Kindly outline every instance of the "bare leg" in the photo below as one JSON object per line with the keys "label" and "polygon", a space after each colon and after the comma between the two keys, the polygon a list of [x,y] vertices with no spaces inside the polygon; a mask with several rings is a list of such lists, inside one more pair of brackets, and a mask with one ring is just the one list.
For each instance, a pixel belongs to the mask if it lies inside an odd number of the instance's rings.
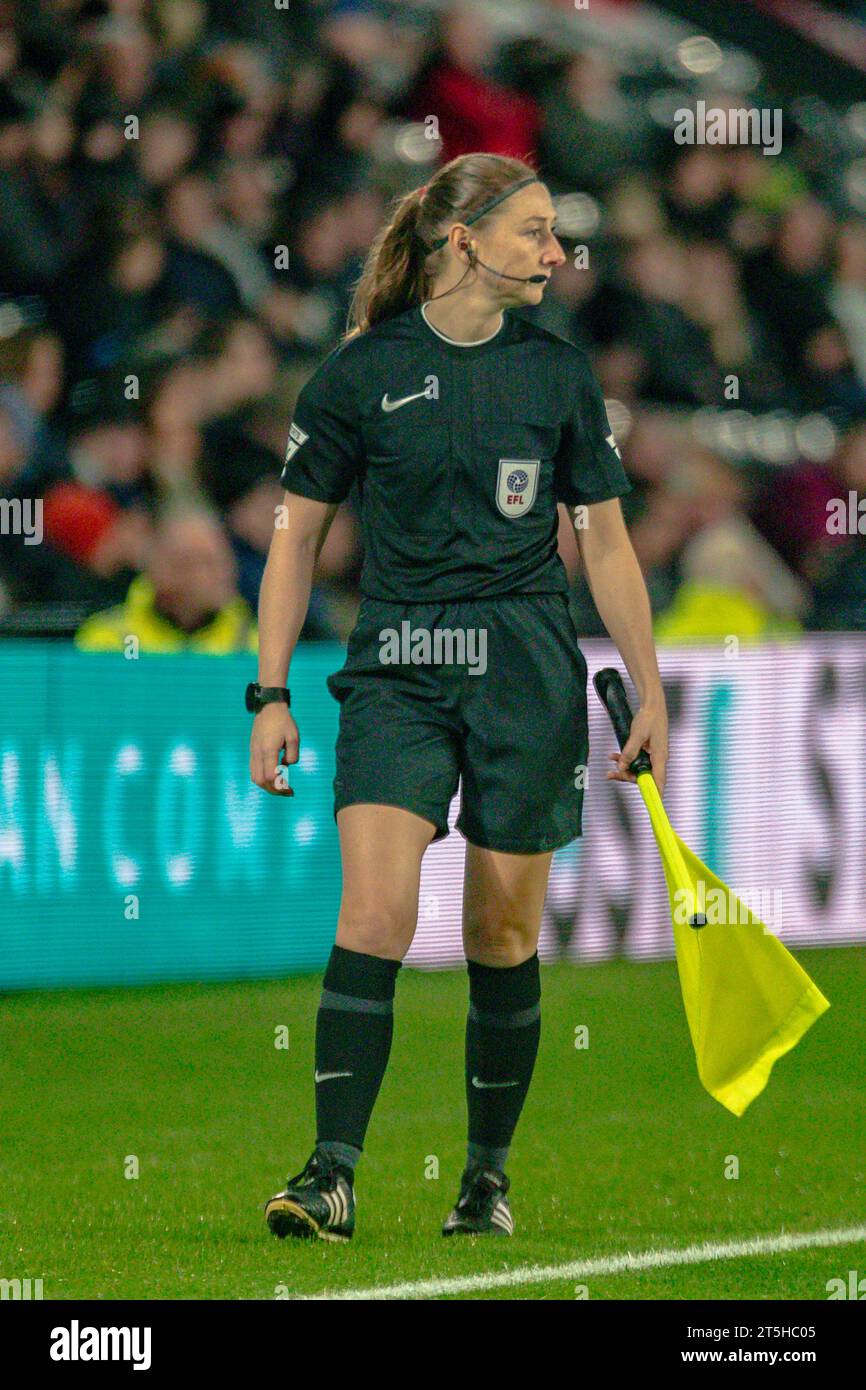
{"label": "bare leg", "polygon": [[536,950],[552,854],[518,855],[483,849],[468,843],[467,847],[463,905],[463,939],[467,959],[491,966],[515,966],[528,959]]}
{"label": "bare leg", "polygon": [[431,822],[400,808],[364,803],[344,807],[337,816],[343,871],[343,888],[335,943],[342,948],[401,962],[411,944],[417,921],[421,861],[436,828]]}

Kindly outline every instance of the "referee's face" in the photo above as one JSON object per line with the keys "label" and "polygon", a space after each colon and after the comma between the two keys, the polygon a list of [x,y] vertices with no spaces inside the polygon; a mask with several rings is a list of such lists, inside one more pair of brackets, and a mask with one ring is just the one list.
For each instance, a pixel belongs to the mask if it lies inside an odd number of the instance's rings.
{"label": "referee's face", "polygon": [[[554,268],[564,263],[566,256],[555,234],[556,212],[546,188],[542,183],[534,183],[519,191],[504,202],[495,221],[475,238],[478,255],[486,265],[509,276],[524,277],[542,274],[549,278]],[[478,277],[494,295],[499,307],[516,307],[540,302],[546,288],[546,283],[531,284],[502,278],[479,266]]]}

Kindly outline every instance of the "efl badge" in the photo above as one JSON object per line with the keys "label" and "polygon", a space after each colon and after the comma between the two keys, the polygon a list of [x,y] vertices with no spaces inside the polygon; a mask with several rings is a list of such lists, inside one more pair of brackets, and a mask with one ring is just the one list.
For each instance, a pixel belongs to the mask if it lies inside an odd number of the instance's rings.
{"label": "efl badge", "polygon": [[284,462],[288,463],[294,455],[298,448],[310,437],[293,422],[290,428],[287,448]]}
{"label": "efl badge", "polygon": [[513,517],[527,513],[532,507],[536,496],[540,464],[540,460],[510,459],[500,459],[497,484],[496,501],[499,510],[504,516]]}

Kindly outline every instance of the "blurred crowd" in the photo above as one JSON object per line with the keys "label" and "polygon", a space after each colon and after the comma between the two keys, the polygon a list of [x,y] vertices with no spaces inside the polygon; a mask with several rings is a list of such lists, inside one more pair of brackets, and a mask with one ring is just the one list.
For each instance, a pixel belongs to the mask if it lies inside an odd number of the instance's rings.
{"label": "blurred crowd", "polygon": [[[474,149],[530,158],[558,200],[567,260],[538,309],[522,311],[589,350],[634,489],[623,504],[651,595],[659,640],[786,634],[805,629],[866,630],[866,499],[859,530],[857,504],[866,491],[866,200],[815,132],[787,116],[782,153],[770,158],[753,146],[678,145],[672,136],[670,96],[728,106],[774,105],[772,92],[714,92],[711,79],[643,61],[639,70],[618,58],[617,35],[644,7],[606,0],[585,29],[571,0],[519,7],[539,24],[502,27],[502,6],[315,0],[263,5],[236,0],[0,0],[0,500],[42,498],[44,536],[38,545],[5,519],[0,538],[0,612],[5,630],[46,631],[52,606],[81,612],[77,641],[90,649],[118,647],[131,632],[153,649],[254,650],[256,601],[273,525],[283,451],[297,391],[343,332],[353,283],[393,197],[425,181],[437,164]],[[354,499],[341,507],[320,557],[304,637],[343,639],[354,622],[361,557]],[[590,635],[602,632],[564,517],[561,546]],[[790,445],[775,456],[749,443],[761,421],[784,422]],[[849,506],[845,528],[827,524],[834,498]],[[706,424],[732,412],[727,435]]]}

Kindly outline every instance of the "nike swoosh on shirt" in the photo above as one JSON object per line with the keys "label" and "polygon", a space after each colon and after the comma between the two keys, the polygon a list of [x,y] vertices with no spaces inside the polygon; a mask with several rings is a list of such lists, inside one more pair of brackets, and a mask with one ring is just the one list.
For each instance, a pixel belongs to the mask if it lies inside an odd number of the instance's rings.
{"label": "nike swoosh on shirt", "polygon": [[510,1087],[518,1084],[517,1080],[490,1083],[484,1082],[476,1076],[472,1076],[472,1086],[478,1089],[486,1089]]}
{"label": "nike swoosh on shirt", "polygon": [[389,400],[388,392],[383,397],[381,403],[381,407],[383,411],[388,412],[394,411],[409,402],[415,399],[426,396],[426,391],[423,391],[394,401]]}
{"label": "nike swoosh on shirt", "polygon": [[314,1074],[316,1083],[322,1082],[331,1079],[343,1077],[349,1077],[353,1076],[353,1072],[349,1071],[329,1072],[320,1073],[317,1069]]}

